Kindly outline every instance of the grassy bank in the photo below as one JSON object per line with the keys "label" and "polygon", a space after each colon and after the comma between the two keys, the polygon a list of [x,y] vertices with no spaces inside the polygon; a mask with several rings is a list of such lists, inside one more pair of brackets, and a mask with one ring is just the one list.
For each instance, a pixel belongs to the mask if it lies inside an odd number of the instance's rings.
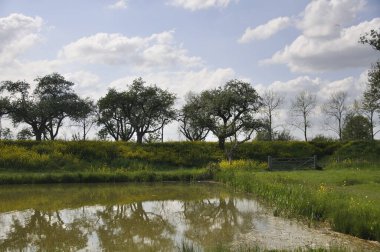
{"label": "grassy bank", "polygon": [[[78,171],[104,167],[119,168],[131,170],[138,170],[147,169],[162,170],[184,168],[203,167],[212,162],[218,162],[224,159],[224,155],[222,151],[218,149],[217,143],[203,142],[189,142],[155,143],[139,145],[132,143],[119,142],[77,141],[71,141],[67,142],[63,141],[45,141],[41,142],[31,141],[0,141],[0,169],[16,171],[20,170],[25,171],[50,171],[55,170]],[[235,159],[250,159],[260,161],[266,161],[268,155],[286,157],[298,157],[318,155],[320,157],[330,155],[341,144],[337,143],[275,142],[250,142],[240,146],[239,151],[235,154]]]}
{"label": "grassy bank", "polygon": [[361,238],[380,241],[380,169],[376,170],[371,168],[366,170],[346,169],[327,169],[323,171],[300,171],[278,172],[258,172],[254,173],[238,169],[223,169],[217,173],[216,180],[220,181],[237,190],[253,193],[265,202],[271,205],[275,214],[284,216],[300,218],[309,221],[311,224],[317,222],[326,222],[336,231],[353,235]]}

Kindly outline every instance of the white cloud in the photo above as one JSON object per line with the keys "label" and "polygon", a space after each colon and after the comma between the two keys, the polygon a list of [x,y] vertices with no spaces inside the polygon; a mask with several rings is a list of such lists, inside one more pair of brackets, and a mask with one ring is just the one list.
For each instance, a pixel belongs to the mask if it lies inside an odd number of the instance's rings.
{"label": "white cloud", "polygon": [[374,62],[377,58],[372,49],[368,46],[363,45],[358,42],[359,37],[366,32],[380,26],[380,18],[376,18],[372,20],[363,22],[357,25],[342,29],[337,37],[327,39],[310,37],[305,35],[301,35],[288,46],[287,46],[282,50],[277,52],[269,59],[262,61],[263,64],[271,64],[275,63],[280,64],[285,64],[294,72],[320,72],[352,67],[362,67],[369,66],[371,62]]}
{"label": "white cloud", "polygon": [[27,50],[36,44],[40,39],[39,33],[42,28],[43,24],[42,18],[38,17],[32,17],[26,16],[22,14],[15,13],[5,17],[0,17],[0,64],[7,64],[12,61]]}
{"label": "white cloud", "polygon": [[171,67],[189,67],[200,66],[202,63],[200,58],[188,56],[188,52],[179,44],[174,41],[173,31],[166,31],[161,33],[156,34],[146,37],[129,37],[118,34],[98,33],[88,37],[84,37],[72,43],[65,46],[59,53],[59,57],[63,59],[95,64],[124,65],[129,65],[138,69],[155,68],[163,69]]}
{"label": "white cloud", "polygon": [[[224,8],[228,6],[234,0],[168,0],[168,4],[186,9],[193,11],[211,8]],[[234,1],[237,2],[236,0]]]}
{"label": "white cloud", "polygon": [[253,40],[261,40],[266,39],[272,36],[281,30],[286,28],[287,27],[291,24],[291,19],[288,17],[279,17],[274,19],[273,19],[262,25],[256,26],[258,27],[252,28],[248,27],[245,32],[238,41],[240,43],[247,43]]}
{"label": "white cloud", "polygon": [[53,72],[62,72],[62,68],[63,64],[60,60],[46,60],[28,61],[24,61],[14,60],[14,61],[0,67],[0,72],[1,80],[12,80],[10,81],[24,80],[30,83],[33,83],[33,80],[38,76],[43,76],[49,74]]}
{"label": "white cloud", "polygon": [[107,6],[109,7],[107,8],[116,10],[121,9],[126,9],[127,7],[127,1],[125,0],[119,0],[115,2],[115,3]]}
{"label": "white cloud", "polygon": [[298,23],[298,27],[303,31],[303,35],[307,37],[339,37],[341,29],[354,20],[358,12],[363,9],[365,2],[364,0],[316,0],[310,2],[306,7],[304,11],[301,15],[301,19]]}
{"label": "white cloud", "polygon": [[313,0],[307,5],[302,13],[297,17],[279,17],[271,20],[265,24],[252,28],[247,28],[245,32],[238,41],[241,43],[246,43],[253,40],[266,39],[270,37],[274,34],[292,24],[302,32],[294,41],[280,50],[273,54],[271,58],[260,61],[261,65],[270,64],[284,64],[288,66],[292,72],[312,73],[336,70],[347,68],[361,67],[365,67],[377,59],[370,47],[358,43],[360,36],[372,29],[377,29],[380,25],[380,18],[376,18],[353,25],[358,14],[363,9],[366,4],[366,0]]}
{"label": "white cloud", "polygon": [[91,72],[80,70],[82,71],[70,72],[63,74],[63,75],[67,80],[71,81],[75,84],[74,88],[76,92],[83,97],[92,97],[90,98],[96,100],[99,98],[106,92],[104,85],[103,86],[101,82],[99,76]]}

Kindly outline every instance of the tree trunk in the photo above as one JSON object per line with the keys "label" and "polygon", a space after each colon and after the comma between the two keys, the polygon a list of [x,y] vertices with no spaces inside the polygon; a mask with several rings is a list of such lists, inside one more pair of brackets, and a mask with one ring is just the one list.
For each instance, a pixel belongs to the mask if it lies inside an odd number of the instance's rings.
{"label": "tree trunk", "polygon": [[163,141],[164,134],[164,124],[161,129],[161,141],[163,144],[164,140]]}
{"label": "tree trunk", "polygon": [[338,128],[339,132],[339,141],[342,141],[342,132],[341,119],[338,119],[338,124],[339,130]]}
{"label": "tree trunk", "polygon": [[306,143],[308,141],[307,136],[307,127],[305,124],[304,132],[304,136]]}
{"label": "tree trunk", "polygon": [[370,121],[371,135],[371,140],[374,140],[374,128],[373,117],[373,113],[371,110],[370,117]]}
{"label": "tree trunk", "polygon": [[143,140],[144,133],[140,132],[136,132],[137,138],[137,142],[138,144],[142,144]]}
{"label": "tree trunk", "polygon": [[221,150],[224,150],[225,146],[225,138],[223,137],[218,137],[218,145]]}
{"label": "tree trunk", "polygon": [[42,139],[42,133],[38,132],[34,132],[35,134],[36,141],[41,141]]}
{"label": "tree trunk", "polygon": [[272,141],[273,140],[272,131],[273,133],[272,128],[272,116],[270,112],[269,119],[269,141]]}

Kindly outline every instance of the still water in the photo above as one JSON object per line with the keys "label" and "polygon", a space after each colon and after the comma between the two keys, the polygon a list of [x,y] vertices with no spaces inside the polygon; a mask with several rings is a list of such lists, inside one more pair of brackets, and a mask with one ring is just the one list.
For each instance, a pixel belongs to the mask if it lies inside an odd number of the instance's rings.
{"label": "still water", "polygon": [[73,185],[34,185],[0,186],[0,251],[181,251],[183,246],[192,247],[194,251],[212,250],[216,247],[227,247],[231,249],[253,248],[280,249],[345,247],[356,250],[380,249],[376,244],[332,232],[326,229],[312,229],[298,222],[273,216],[272,211],[259,204],[251,195],[234,193],[219,185],[203,183],[199,184],[95,184]]}

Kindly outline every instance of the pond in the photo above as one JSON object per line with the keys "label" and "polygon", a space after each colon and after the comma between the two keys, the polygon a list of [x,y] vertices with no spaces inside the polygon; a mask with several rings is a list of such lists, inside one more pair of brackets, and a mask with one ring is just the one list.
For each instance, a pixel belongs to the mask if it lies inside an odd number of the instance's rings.
{"label": "pond", "polygon": [[251,195],[234,193],[220,185],[208,183],[187,184],[165,183],[163,184],[128,184],[34,185],[0,186],[0,251],[100,251],[181,251],[184,247],[191,248],[195,251],[201,251],[224,247],[233,249],[251,248],[270,249],[325,248],[337,247],[356,248],[361,250],[380,249],[378,244],[332,232],[327,229],[312,229],[299,222],[273,216],[272,211],[257,202]]}

